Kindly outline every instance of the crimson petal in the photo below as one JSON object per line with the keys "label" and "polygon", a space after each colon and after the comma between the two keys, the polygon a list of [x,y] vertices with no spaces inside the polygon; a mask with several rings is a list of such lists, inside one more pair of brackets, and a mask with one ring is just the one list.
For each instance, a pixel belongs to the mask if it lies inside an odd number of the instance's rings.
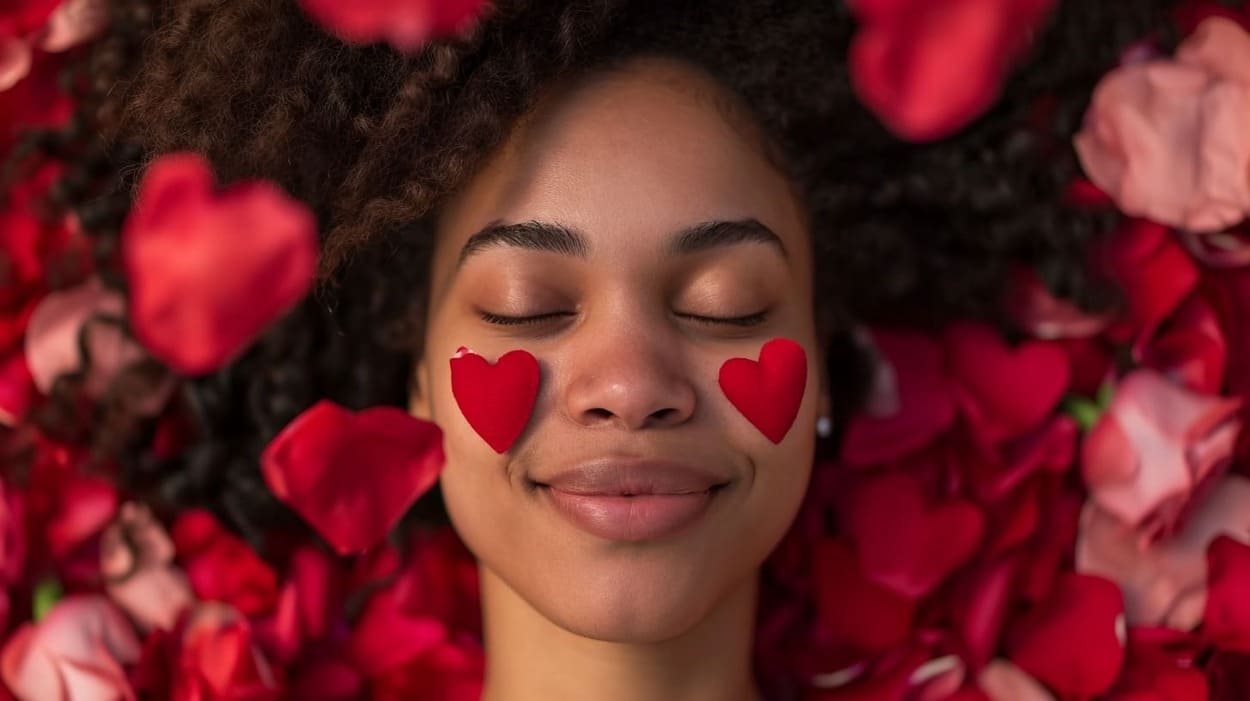
{"label": "crimson petal", "polygon": [[214,178],[208,163],[196,153],[177,153],[162,157],[148,169],[122,233],[121,256],[129,283],[130,317],[135,335],[152,354],[180,372],[193,376],[212,371],[236,356],[269,325],[302,299],[313,281],[318,253],[316,222],[308,208],[265,180],[244,181],[214,193]]}
{"label": "crimson petal", "polygon": [[342,555],[364,551],[384,538],[412,503],[434,485],[445,461],[442,430],[434,423],[417,418],[396,407],[376,407],[355,413],[324,399],[295,418],[267,447],[261,457],[262,474],[275,495],[294,509]]}

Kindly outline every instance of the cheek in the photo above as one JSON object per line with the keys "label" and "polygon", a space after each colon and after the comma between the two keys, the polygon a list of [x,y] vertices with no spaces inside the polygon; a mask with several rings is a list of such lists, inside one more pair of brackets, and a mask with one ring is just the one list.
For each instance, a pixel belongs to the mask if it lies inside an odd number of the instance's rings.
{"label": "cheek", "polygon": [[445,374],[436,379],[432,390],[433,414],[443,433],[443,443],[446,460],[439,479],[440,490],[452,526],[470,551],[479,557],[492,549],[492,542],[507,531],[508,509],[515,508],[509,496],[506,469],[508,454],[496,454],[466,421],[450,391],[450,387]]}
{"label": "cheek", "polygon": [[[737,426],[744,421],[740,415],[727,436],[737,449],[748,456],[754,465],[748,497],[742,507],[749,512],[742,522],[755,524],[761,537],[776,543],[797,514],[808,489],[815,457],[816,441],[815,423],[819,412],[819,379],[814,361],[809,359],[808,375],[801,404],[793,424],[780,444],[774,444],[751,426],[751,432]],[[725,400],[729,412],[734,408]]]}

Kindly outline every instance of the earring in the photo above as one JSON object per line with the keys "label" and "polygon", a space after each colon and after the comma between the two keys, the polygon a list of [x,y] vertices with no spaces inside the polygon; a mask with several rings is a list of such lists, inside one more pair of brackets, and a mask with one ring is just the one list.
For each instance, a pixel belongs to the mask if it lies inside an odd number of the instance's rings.
{"label": "earring", "polygon": [[828,438],[832,433],[833,428],[832,421],[829,416],[819,416],[816,425],[816,429],[817,435],[821,438]]}

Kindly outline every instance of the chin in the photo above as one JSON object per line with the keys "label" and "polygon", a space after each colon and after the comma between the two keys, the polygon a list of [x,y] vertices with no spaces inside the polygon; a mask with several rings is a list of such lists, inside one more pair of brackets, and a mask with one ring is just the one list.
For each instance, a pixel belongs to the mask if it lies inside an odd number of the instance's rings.
{"label": "chin", "polygon": [[579,636],[608,642],[631,643],[660,643],[680,636],[699,624],[729,588],[728,584],[705,576],[693,580],[679,581],[670,569],[649,576],[637,571],[619,576],[604,572],[589,576],[584,570],[578,577],[553,571],[550,579],[537,582],[536,590],[531,592],[523,586],[513,588],[537,611],[554,624]]}

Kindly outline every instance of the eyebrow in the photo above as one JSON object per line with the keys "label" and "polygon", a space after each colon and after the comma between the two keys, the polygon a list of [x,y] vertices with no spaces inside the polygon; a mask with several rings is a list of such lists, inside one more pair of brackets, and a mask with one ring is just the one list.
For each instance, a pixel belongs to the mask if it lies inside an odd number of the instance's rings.
{"label": "eyebrow", "polygon": [[[514,223],[496,222],[491,223],[469,238],[461,250],[456,266],[457,270],[470,257],[491,247],[510,246],[533,250],[552,252],[572,257],[588,258],[591,248],[589,238],[576,229],[558,223],[533,221]],[[775,247],[782,257],[788,259],[789,254],[779,236],[766,226],[753,218],[729,221],[723,220],[703,222],[686,227],[674,233],[668,240],[665,253],[671,255],[687,255],[720,247],[746,243],[760,243]]]}

